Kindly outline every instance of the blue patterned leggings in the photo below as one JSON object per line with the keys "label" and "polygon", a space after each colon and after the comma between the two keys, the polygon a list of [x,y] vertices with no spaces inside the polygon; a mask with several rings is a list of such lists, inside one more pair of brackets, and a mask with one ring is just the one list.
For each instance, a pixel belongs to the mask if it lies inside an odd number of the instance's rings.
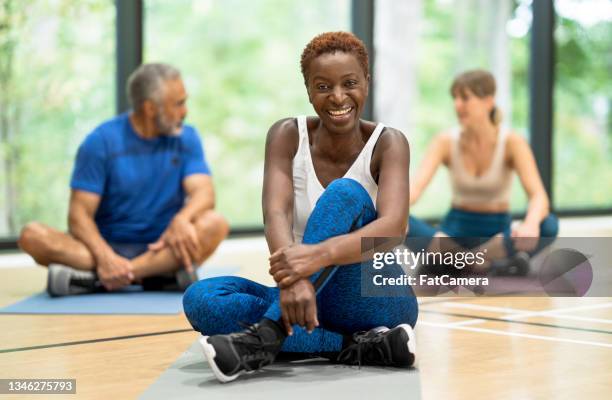
{"label": "blue patterned leggings", "polygon": [[[310,335],[302,328],[296,326],[293,335],[286,339],[282,348],[283,352],[315,353],[341,351],[343,336],[380,326],[393,327],[405,323],[415,326],[418,313],[417,301],[411,291],[405,296],[383,297],[361,297],[361,263],[324,268],[310,277],[316,288],[319,326]],[[187,317],[194,329],[206,335],[226,334],[242,330],[239,322],[251,324],[259,321],[264,317],[274,320],[280,320],[279,288],[265,286],[243,278],[230,276],[202,280],[189,287],[183,298],[184,309]],[[376,210],[366,190],[357,182],[351,179],[343,178],[332,182],[319,199],[307,223],[304,234],[303,244],[315,244],[332,237],[348,233],[372,222],[376,217]],[[324,273],[323,277],[316,281]]]}

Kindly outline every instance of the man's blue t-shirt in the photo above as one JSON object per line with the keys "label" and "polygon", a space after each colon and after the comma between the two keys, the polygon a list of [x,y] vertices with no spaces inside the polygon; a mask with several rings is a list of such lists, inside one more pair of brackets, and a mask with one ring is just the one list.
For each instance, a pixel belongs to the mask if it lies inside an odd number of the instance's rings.
{"label": "man's blue t-shirt", "polygon": [[90,133],[79,147],[70,185],[72,189],[96,193],[101,196],[101,202],[95,216],[95,221],[103,237],[110,242],[137,243],[151,243],[158,239],[174,216],[184,204],[185,198],[182,182],[188,175],[199,173],[210,175],[210,170],[206,161],[202,144],[197,132],[193,127],[185,125],[179,136],[162,136],[151,139],[140,138],[133,128],[126,113],[104,122]]}

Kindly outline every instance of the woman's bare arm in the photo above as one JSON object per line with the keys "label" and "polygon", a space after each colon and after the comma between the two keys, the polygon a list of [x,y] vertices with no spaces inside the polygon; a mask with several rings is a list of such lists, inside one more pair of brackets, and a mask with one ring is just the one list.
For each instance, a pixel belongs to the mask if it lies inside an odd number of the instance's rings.
{"label": "woman's bare arm", "polygon": [[437,169],[442,163],[446,163],[449,156],[450,142],[450,135],[446,134],[439,134],[434,139],[430,145],[420,165],[411,181],[410,192],[410,205],[414,205],[429,184]]}
{"label": "woman's bare arm", "polygon": [[291,118],[278,121],[269,130],[266,143],[262,203],[265,234],[270,253],[274,253],[278,249],[291,245],[293,241],[292,226],[294,196],[293,189],[292,162],[298,146],[298,134],[295,119]]}

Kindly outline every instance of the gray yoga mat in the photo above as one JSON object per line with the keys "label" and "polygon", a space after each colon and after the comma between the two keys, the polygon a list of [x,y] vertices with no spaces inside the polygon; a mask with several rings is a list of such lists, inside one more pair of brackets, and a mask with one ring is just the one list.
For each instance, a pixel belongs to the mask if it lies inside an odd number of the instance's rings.
{"label": "gray yoga mat", "polygon": [[333,364],[323,359],[317,359],[293,362],[281,362],[265,367],[263,371],[241,376],[235,381],[224,384],[218,382],[206,361],[197,340],[190,348],[177,359],[139,398],[146,400],[163,399],[204,399],[209,400],[224,399],[275,400],[328,399],[332,400],[372,398],[383,399],[421,399],[418,369],[402,369],[371,367],[353,367]]}

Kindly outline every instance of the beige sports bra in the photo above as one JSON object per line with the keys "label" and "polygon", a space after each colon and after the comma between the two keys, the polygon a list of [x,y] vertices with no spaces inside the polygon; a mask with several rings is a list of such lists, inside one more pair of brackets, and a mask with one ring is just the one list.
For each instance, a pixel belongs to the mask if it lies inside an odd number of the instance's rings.
{"label": "beige sports bra", "polygon": [[449,175],[452,187],[452,204],[458,206],[462,206],[489,204],[509,204],[513,170],[504,163],[504,153],[506,141],[508,134],[508,130],[500,130],[500,134],[495,148],[493,158],[490,167],[481,176],[474,176],[466,171],[463,163],[459,146],[460,130],[457,129],[452,132],[452,136]]}

